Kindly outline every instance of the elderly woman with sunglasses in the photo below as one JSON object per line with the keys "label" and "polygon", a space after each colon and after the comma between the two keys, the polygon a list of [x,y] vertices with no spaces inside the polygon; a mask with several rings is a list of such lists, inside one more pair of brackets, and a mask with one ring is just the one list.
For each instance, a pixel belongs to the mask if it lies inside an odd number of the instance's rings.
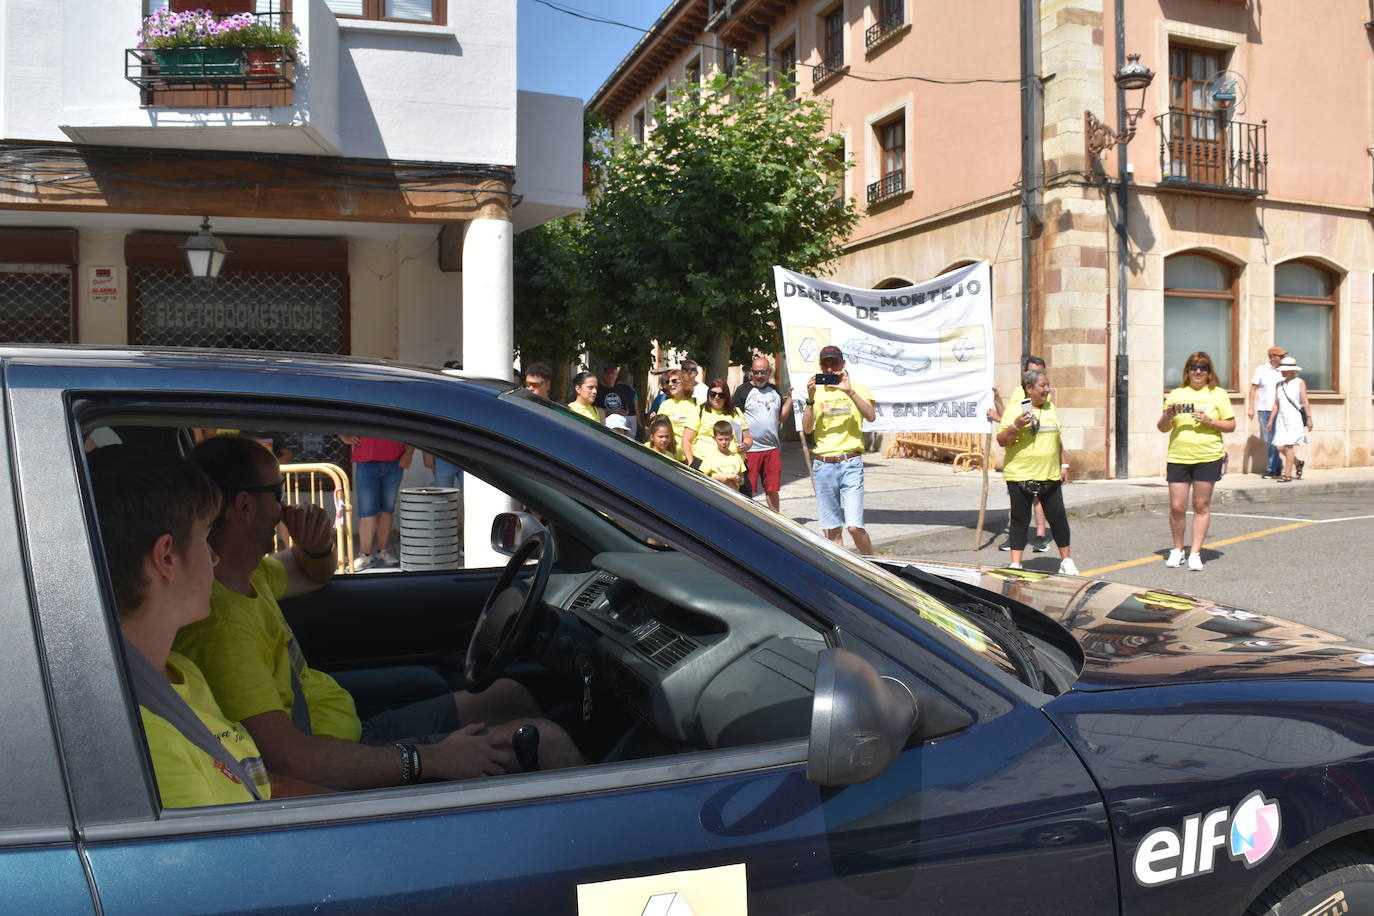
{"label": "elderly woman with sunglasses", "polygon": [[669,396],[659,407],[655,416],[667,417],[671,421],[675,447],[674,454],[681,462],[686,460],[682,438],[684,430],[690,425],[694,427],[699,417],[699,408],[697,403],[692,397],[692,389],[685,373],[679,370],[672,370],[665,374],[663,383]]}
{"label": "elderly woman with sunglasses", "polygon": [[1038,497],[1061,557],[1059,572],[1065,575],[1079,575],[1071,553],[1070,529],[1061,488],[1069,467],[1064,461],[1059,418],[1050,396],[1051,386],[1044,368],[1026,369],[1022,376],[1022,387],[1030,404],[1019,401],[1008,406],[1002,416],[996,438],[1005,451],[1003,477],[1007,487],[1010,507],[1008,538],[1012,569],[1021,569],[1033,504]]}
{"label": "elderly woman with sunglasses", "polygon": [[[1210,505],[1215,484],[1221,478],[1225,451],[1222,434],[1235,430],[1236,422],[1228,393],[1220,384],[1213,361],[1206,352],[1196,351],[1185,360],[1185,384],[1169,392],[1164,401],[1164,409],[1157,423],[1159,431],[1169,433],[1166,477],[1169,487],[1172,546],[1165,565],[1176,569],[1183,564],[1187,544],[1187,565],[1190,570],[1201,571],[1204,567],[1200,553],[1210,521]],[[1186,530],[1190,488],[1193,513],[1191,534]]]}
{"label": "elderly woman with sunglasses", "polygon": [[753,443],[743,411],[734,407],[728,385],[724,379],[712,379],[708,386],[706,403],[702,405],[694,427],[690,425],[683,432],[682,447],[686,462],[691,464],[693,457],[693,443],[699,440],[713,447],[714,423],[723,420],[728,421],[733,428],[732,450],[737,453],[746,453]]}

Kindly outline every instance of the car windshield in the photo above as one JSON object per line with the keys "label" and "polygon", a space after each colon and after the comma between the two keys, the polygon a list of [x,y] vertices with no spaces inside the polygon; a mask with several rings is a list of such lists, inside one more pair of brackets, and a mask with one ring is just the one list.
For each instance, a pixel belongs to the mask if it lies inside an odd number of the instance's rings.
{"label": "car windshield", "polygon": [[[769,510],[754,501],[723,485],[691,472],[682,465],[651,454],[638,443],[607,431],[606,447],[631,449],[644,460],[653,460],[661,472],[691,476],[692,484],[708,488],[720,498],[728,499],[740,510],[748,512],[754,522],[764,525],[789,540],[804,542],[806,549],[823,551],[829,559],[859,578],[920,620],[939,629],[982,658],[1012,676],[1017,676],[1017,668],[998,639],[980,620],[938,600],[911,583],[836,545],[816,531]],[[606,517],[644,543],[660,548],[664,547],[642,531]]]}

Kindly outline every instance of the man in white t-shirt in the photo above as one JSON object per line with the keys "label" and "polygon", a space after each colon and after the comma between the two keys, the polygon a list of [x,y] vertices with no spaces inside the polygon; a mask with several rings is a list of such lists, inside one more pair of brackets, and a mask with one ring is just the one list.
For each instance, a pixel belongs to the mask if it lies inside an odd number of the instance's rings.
{"label": "man in white t-shirt", "polygon": [[769,507],[775,512],[780,511],[780,479],[781,465],[779,427],[791,417],[792,403],[791,395],[784,395],[770,382],[771,366],[767,359],[760,356],[753,360],[747,381],[739,386],[733,394],[732,403],[743,412],[753,439],[752,445],[745,456],[751,492],[756,493],[763,489]]}
{"label": "man in white t-shirt", "polygon": [[1282,472],[1282,459],[1278,450],[1272,445],[1273,429],[1269,424],[1271,410],[1276,398],[1277,385],[1283,381],[1282,373],[1277,369],[1281,360],[1288,352],[1280,346],[1273,346],[1267,350],[1268,362],[1257,368],[1252,379],[1247,407],[1247,415],[1252,421],[1258,416],[1260,433],[1266,446],[1267,454],[1263,478],[1278,478]]}

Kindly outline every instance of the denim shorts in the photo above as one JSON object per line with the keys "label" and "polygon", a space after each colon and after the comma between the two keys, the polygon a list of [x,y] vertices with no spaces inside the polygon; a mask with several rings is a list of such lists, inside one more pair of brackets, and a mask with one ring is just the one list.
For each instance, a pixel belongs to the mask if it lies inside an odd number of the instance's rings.
{"label": "denim shorts", "polygon": [[354,463],[354,481],[356,492],[355,507],[359,518],[371,518],[382,512],[394,515],[398,492],[403,473],[398,461],[367,461]]}
{"label": "denim shorts", "polygon": [[842,527],[864,528],[864,471],[862,454],[839,462],[813,461],[813,475],[818,505],[819,524],[822,530],[829,531]]}
{"label": "denim shorts", "polygon": [[462,479],[462,472],[457,466],[441,458],[435,457],[434,462],[434,486],[446,488],[461,487]]}

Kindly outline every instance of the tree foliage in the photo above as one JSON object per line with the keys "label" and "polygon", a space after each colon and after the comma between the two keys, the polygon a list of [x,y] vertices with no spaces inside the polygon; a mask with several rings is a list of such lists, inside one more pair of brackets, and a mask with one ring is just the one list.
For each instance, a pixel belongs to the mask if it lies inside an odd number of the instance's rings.
{"label": "tree foliage", "polygon": [[692,352],[707,352],[712,374],[723,374],[727,363],[744,361],[753,350],[776,351],[781,343],[772,288],[772,265],[779,264],[804,273],[826,273],[858,219],[851,205],[837,201],[843,138],[829,130],[829,105],[811,98],[792,98],[777,85],[769,86],[758,71],[742,65],[731,78],[721,74],[702,87],[686,87],[666,110],[655,111],[651,130],[642,143],[627,135],[607,141],[599,167],[602,181],[583,216],[580,234],[581,285],[591,301],[602,303],[603,329],[612,326]]}

